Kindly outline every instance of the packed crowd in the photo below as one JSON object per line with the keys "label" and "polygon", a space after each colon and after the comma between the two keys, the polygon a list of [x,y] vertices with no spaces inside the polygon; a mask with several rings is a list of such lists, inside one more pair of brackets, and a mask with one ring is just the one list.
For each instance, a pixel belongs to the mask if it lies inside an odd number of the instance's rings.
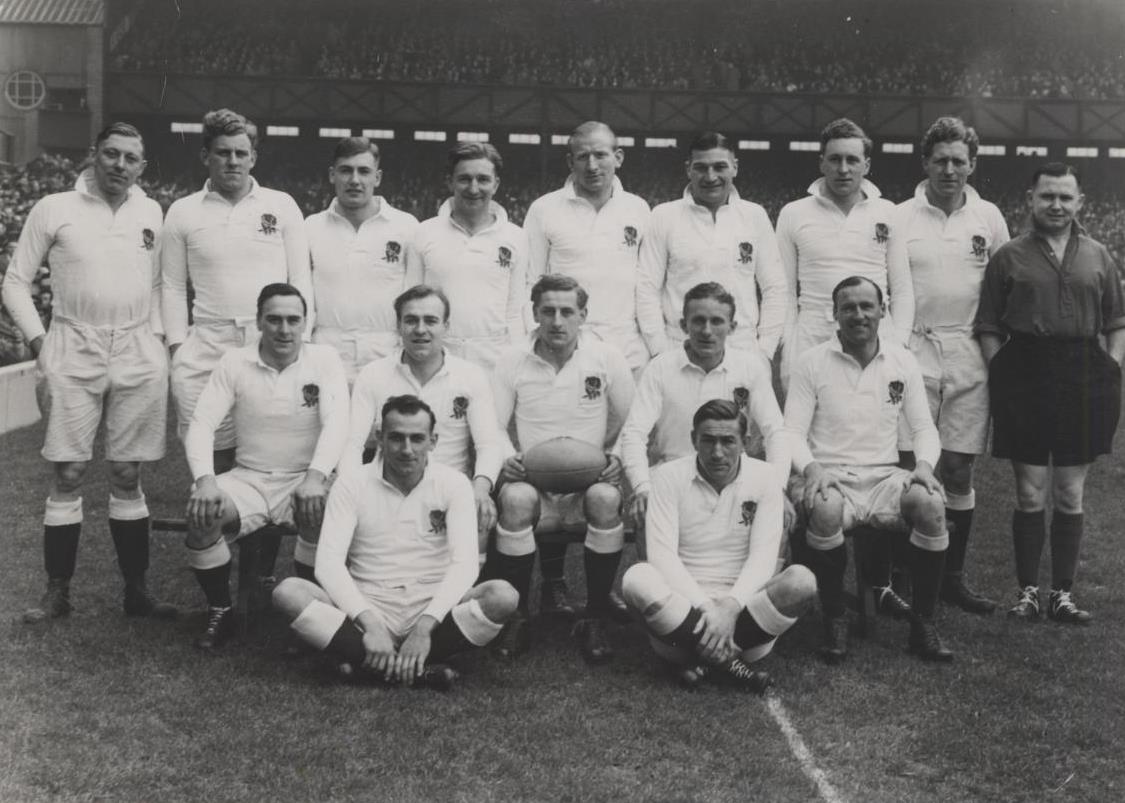
{"label": "packed crowd", "polygon": [[[947,96],[1116,99],[1125,97],[1125,74],[1120,47],[1125,20],[1112,0],[1028,0],[1020,5],[1017,26],[1011,3],[959,1],[938,6],[892,0],[871,0],[843,8],[825,0],[747,4],[729,0],[584,0],[494,0],[486,4],[452,0],[423,4],[394,0],[377,3],[342,0],[320,3],[314,16],[300,0],[248,0],[235,6],[215,0],[192,3],[147,3],[111,57],[116,70],[263,76],[309,76],[321,78],[580,87],[689,89],[781,93],[917,94]],[[1040,57],[1049,42],[1055,55],[1048,66]]]}

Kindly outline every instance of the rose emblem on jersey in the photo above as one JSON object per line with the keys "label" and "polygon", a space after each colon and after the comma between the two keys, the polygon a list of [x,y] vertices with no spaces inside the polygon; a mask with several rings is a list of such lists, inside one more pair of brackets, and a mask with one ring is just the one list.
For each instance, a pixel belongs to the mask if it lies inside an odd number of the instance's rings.
{"label": "rose emblem on jersey", "polygon": [[877,222],[874,228],[875,234],[874,238],[877,243],[884,244],[889,240],[889,226],[885,223]]}
{"label": "rose emblem on jersey", "polygon": [[986,258],[988,255],[987,245],[984,237],[980,235],[973,235],[971,239],[971,246],[974,257],[979,258]]}
{"label": "rose emblem on jersey", "polygon": [[733,401],[743,413],[747,412],[750,396],[748,388],[740,386],[733,389]]}
{"label": "rose emblem on jersey", "polygon": [[889,400],[891,404],[896,405],[900,404],[903,400],[904,392],[904,383],[898,380],[894,380],[888,383]]}
{"label": "rose emblem on jersey", "polygon": [[385,246],[385,261],[388,263],[399,263],[402,247],[400,243],[393,241],[388,241]]}
{"label": "rose emblem on jersey", "polygon": [[498,255],[497,264],[504,269],[511,269],[512,250],[505,246],[500,246],[498,249]]}
{"label": "rose emblem on jersey", "polygon": [[267,235],[272,235],[277,233],[277,218],[273,214],[267,213],[261,214],[260,223],[260,232]]}
{"label": "rose emblem on jersey", "polygon": [[637,246],[637,231],[635,227],[631,226],[625,226],[623,231],[624,233],[624,245],[628,247],[633,247]]}
{"label": "rose emblem on jersey", "polygon": [[302,390],[303,398],[303,407],[316,407],[319,402],[319,387],[314,383],[310,383],[303,386]]}
{"label": "rose emblem on jersey", "polygon": [[747,264],[751,262],[753,258],[753,245],[749,242],[741,242],[739,245],[739,262],[743,264]]}
{"label": "rose emblem on jersey", "polygon": [[589,400],[594,400],[600,398],[602,394],[602,383],[600,378],[595,376],[590,376],[585,379],[584,387],[585,391],[584,397]]}
{"label": "rose emblem on jersey", "polygon": [[451,417],[455,419],[465,419],[469,405],[469,401],[467,397],[463,396],[457,396],[453,399],[452,406],[452,412]]}
{"label": "rose emblem on jersey", "polygon": [[142,231],[142,244],[145,249],[151,251],[155,245],[155,236],[153,230],[145,227]]}
{"label": "rose emblem on jersey", "polygon": [[437,535],[445,535],[447,530],[446,525],[446,512],[441,510],[431,510],[429,514],[430,532]]}
{"label": "rose emblem on jersey", "polygon": [[754,519],[756,512],[757,504],[753,501],[748,500],[741,503],[741,511],[740,524],[744,526],[750,526]]}

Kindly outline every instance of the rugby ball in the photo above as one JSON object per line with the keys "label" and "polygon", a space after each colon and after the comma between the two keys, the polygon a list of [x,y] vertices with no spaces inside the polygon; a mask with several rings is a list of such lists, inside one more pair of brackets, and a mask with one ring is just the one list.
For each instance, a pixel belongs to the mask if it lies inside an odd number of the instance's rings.
{"label": "rugby ball", "polygon": [[523,460],[528,482],[540,490],[559,493],[570,493],[584,490],[595,483],[608,463],[608,458],[600,448],[582,440],[564,436],[542,442],[524,452]]}

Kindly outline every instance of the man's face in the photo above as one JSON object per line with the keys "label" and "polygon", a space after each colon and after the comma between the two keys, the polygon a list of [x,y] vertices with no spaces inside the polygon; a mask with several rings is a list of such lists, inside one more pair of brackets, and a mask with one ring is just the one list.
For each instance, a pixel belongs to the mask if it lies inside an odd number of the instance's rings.
{"label": "man's face", "polygon": [[235,135],[220,135],[213,140],[209,149],[203,151],[201,155],[202,162],[208,169],[212,189],[224,195],[238,195],[248,188],[250,180],[250,172],[256,161],[256,151],[252,145],[249,136],[243,133]]}
{"label": "man's face", "polygon": [[1040,231],[1047,234],[1061,234],[1068,231],[1085,201],[1076,177],[1072,175],[1060,176],[1050,176],[1044,175],[1039,177],[1036,184],[1027,194],[1035,227]]}
{"label": "man's face", "polygon": [[448,185],[453,197],[453,210],[468,213],[474,213],[482,209],[487,209],[500,183],[495,171],[495,167],[491,161],[485,158],[463,160],[457,163],[448,179]]}
{"label": "man's face", "polygon": [[385,471],[394,477],[405,478],[416,477],[425,469],[429,453],[436,443],[437,437],[432,430],[430,417],[423,411],[408,415],[392,410],[383,419],[381,429],[381,445]]}
{"label": "man's face", "polygon": [[870,159],[864,153],[864,144],[861,138],[838,138],[830,140],[826,143],[824,152],[820,157],[820,170],[826,180],[825,186],[832,197],[842,200],[850,199],[860,192],[862,180],[870,168]]}
{"label": "man's face", "polygon": [[398,327],[404,351],[408,360],[414,362],[422,362],[441,350],[448,327],[443,302],[436,296],[432,295],[408,301],[402,306]]}
{"label": "man's face", "polygon": [[743,447],[741,428],[738,421],[706,419],[699,424],[698,428],[692,431],[692,442],[697,454],[698,464],[708,480],[724,485],[733,477],[738,468]]}
{"label": "man's face", "polygon": [[139,138],[113,134],[97,146],[93,160],[94,177],[99,190],[104,196],[115,197],[124,196],[140,177],[146,166],[143,144]]}
{"label": "man's face", "polygon": [[597,130],[575,139],[567,156],[567,161],[576,188],[581,192],[597,196],[611,186],[617,169],[623,164],[624,155],[622,150],[615,145],[614,137],[606,130]]}
{"label": "man's face", "polygon": [[878,334],[879,324],[885,312],[884,305],[879,301],[876,289],[871,283],[864,281],[857,285],[845,288],[839,292],[834,310],[842,342],[846,345],[857,347],[865,345],[875,340]]}
{"label": "man's face", "polygon": [[975,159],[970,158],[968,145],[961,140],[946,142],[939,142],[935,144],[929,157],[923,159],[923,166],[928,178],[928,188],[932,197],[950,202],[959,202],[968,179],[975,169]]}
{"label": "man's face", "polygon": [[586,309],[579,309],[577,291],[547,291],[543,293],[534,311],[536,321],[539,327],[539,338],[553,349],[565,349],[576,343],[581,326],[586,318]]}
{"label": "man's face", "polygon": [[339,206],[350,209],[361,209],[370,204],[376,189],[381,183],[382,173],[373,154],[369,151],[337,160],[330,170],[330,177]]}
{"label": "man's face", "polygon": [[737,161],[732,152],[725,148],[715,148],[703,151],[692,151],[687,167],[687,173],[690,184],[690,191],[696,202],[708,207],[714,208],[727,202],[738,172]]}
{"label": "man's face", "polygon": [[291,295],[270,296],[265,302],[257,322],[261,335],[261,348],[264,356],[284,362],[294,358],[299,349],[306,322],[301,299]]}
{"label": "man's face", "polygon": [[712,298],[690,300],[686,307],[686,317],[681,320],[681,327],[688,337],[688,350],[697,357],[706,359],[720,357],[724,352],[726,339],[735,326],[729,305]]}

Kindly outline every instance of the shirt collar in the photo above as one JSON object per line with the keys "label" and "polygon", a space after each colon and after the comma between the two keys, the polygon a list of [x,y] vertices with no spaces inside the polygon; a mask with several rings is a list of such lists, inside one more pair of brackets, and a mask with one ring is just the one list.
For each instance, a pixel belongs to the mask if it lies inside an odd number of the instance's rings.
{"label": "shirt collar", "polygon": [[[408,494],[403,493],[400,489],[384,477],[384,461],[381,449],[375,458],[369,465],[372,472],[382,486],[405,498]],[[428,459],[421,478],[419,482],[411,492],[412,493],[423,485],[428,479],[431,474],[432,458],[432,451],[429,459]]]}
{"label": "shirt collar", "polygon": [[[824,193],[824,189],[826,182],[826,178],[822,177],[816,180],[808,186],[807,193],[821,200],[831,203],[831,201]],[[865,178],[861,180],[861,191],[865,194],[866,198],[861,200],[860,204],[865,200],[871,200],[882,197],[882,194],[878,187]]]}
{"label": "shirt collar", "polygon": [[[685,338],[677,352],[677,366],[680,371],[690,368],[693,370],[703,372],[704,368],[692,362],[687,352],[687,346],[688,340]],[[711,371],[723,371],[727,370],[727,358],[729,354],[729,347],[725,347],[723,358]]]}
{"label": "shirt collar", "polygon": [[[923,180],[916,186],[914,194],[914,199],[917,204],[923,207],[938,209],[929,200],[925,190],[929,180]],[[966,201],[965,206],[967,207],[980,201],[979,193],[971,185],[966,184],[964,188]]]}
{"label": "shirt collar", "polygon": [[[706,209],[704,206],[696,202],[691,192],[690,183],[684,190],[682,198],[688,202],[693,208]],[[721,206],[733,206],[740,198],[737,188],[732,184],[730,192],[727,201]]]}
{"label": "shirt collar", "polygon": [[[385,219],[388,217],[387,212],[388,204],[383,196],[375,196],[375,198],[378,202],[378,210],[376,214],[364,221],[365,224],[369,221],[381,218]],[[327,209],[329,215],[339,218],[346,221],[347,219],[340,210],[338,198],[333,198]]]}
{"label": "shirt collar", "polygon": [[[245,347],[248,361],[256,364],[260,367],[277,373],[281,373],[281,371],[265,363],[261,356],[259,348],[260,340]],[[287,370],[299,365],[304,361],[305,351],[303,341],[298,348],[298,354],[296,360],[282,370]]]}
{"label": "shirt collar", "polygon": [[[489,209],[495,217],[495,222],[481,230],[478,234],[501,226],[507,223],[509,219],[506,210],[494,200],[490,202]],[[439,208],[437,216],[442,217],[448,220],[450,224],[459,230],[464,232],[464,229],[452,219],[452,198],[447,198]]]}
{"label": "shirt collar", "polygon": [[[704,475],[699,466],[698,456],[696,456],[693,465],[694,472],[693,481],[697,481],[713,491],[714,487]],[[737,483],[743,475],[743,469],[747,458],[743,453],[739,458],[739,466],[735,476],[723,489],[724,491]]]}
{"label": "shirt collar", "polygon": [[[216,191],[212,190],[210,179],[207,179],[204,184],[203,190],[208,198],[213,198],[225,201],[227,200]],[[249,191],[243,200],[253,197],[258,193],[260,186],[255,177],[250,176],[250,187]]]}
{"label": "shirt collar", "polygon": [[[399,347],[393,354],[395,368],[417,384],[417,380],[410,367],[406,362],[404,358],[405,352],[405,348]],[[443,358],[442,365],[432,379],[436,378],[448,373],[450,365],[450,356],[447,350],[443,348]]]}
{"label": "shirt collar", "polygon": [[[840,341],[837,330],[829,341],[829,350],[836,353],[849,360],[856,362],[855,358],[845,352]],[[877,335],[879,347],[874,359],[880,359],[884,357],[886,353],[885,344],[882,339],[881,335]]]}
{"label": "shirt collar", "polygon": [[[564,183],[562,190],[565,198],[568,200],[580,200],[588,202],[586,199],[579,196],[575,188],[573,175],[569,175]],[[624,192],[623,186],[619,178],[615,175],[612,180],[612,191],[610,200]]]}
{"label": "shirt collar", "polygon": [[[74,189],[81,194],[93,198],[102,199],[91,190],[96,180],[94,176],[94,172],[92,166],[82,171],[75,180]],[[127,200],[139,197],[147,197],[147,194],[141,187],[134,183],[127,192]]]}
{"label": "shirt collar", "polygon": [[[1079,220],[1075,219],[1071,225],[1070,236],[1075,237],[1083,235],[1088,235],[1086,228]],[[1045,243],[1047,242],[1047,237],[1035,227],[1033,219],[1028,230],[1032,236]]]}

